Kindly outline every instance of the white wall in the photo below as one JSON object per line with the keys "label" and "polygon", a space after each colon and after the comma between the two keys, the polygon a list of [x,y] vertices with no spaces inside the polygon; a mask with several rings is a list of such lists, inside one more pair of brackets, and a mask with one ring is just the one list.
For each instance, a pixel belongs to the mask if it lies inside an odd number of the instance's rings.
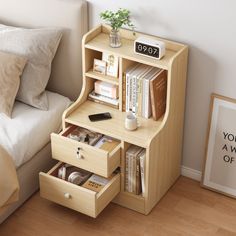
{"label": "white wall", "polygon": [[231,97],[236,98],[236,13],[235,15],[236,4],[236,0],[180,0],[176,1],[172,0],[144,0],[140,1],[128,0],[88,0],[89,4],[90,18],[90,28],[101,22],[99,18],[99,13],[106,9],[116,10],[120,7],[129,9],[132,13],[133,19],[138,31],[156,35],[188,44],[190,48],[187,87],[184,140],[183,159],[183,165],[196,170],[201,170],[203,162],[206,137],[206,133],[209,110],[210,94],[214,92]]}

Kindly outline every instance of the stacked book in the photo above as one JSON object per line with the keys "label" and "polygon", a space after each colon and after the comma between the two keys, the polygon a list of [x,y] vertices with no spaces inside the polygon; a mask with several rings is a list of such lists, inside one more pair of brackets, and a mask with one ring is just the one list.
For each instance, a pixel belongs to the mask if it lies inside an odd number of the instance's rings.
{"label": "stacked book", "polygon": [[119,104],[119,100],[117,99],[112,98],[99,94],[94,91],[93,91],[89,94],[88,99],[88,100],[102,104],[107,105],[111,107],[119,109],[118,108]]}
{"label": "stacked book", "polygon": [[166,71],[159,68],[137,63],[127,69],[124,74],[123,81],[123,108],[126,112],[131,111],[137,115],[146,118],[150,118],[152,115],[154,120],[157,120],[164,114],[166,106],[167,79],[167,75]]}
{"label": "stacked book", "polygon": [[125,191],[138,195],[142,193],[143,196],[145,192],[145,162],[146,150],[143,148],[133,145],[131,145],[127,151],[126,153],[125,162]]}

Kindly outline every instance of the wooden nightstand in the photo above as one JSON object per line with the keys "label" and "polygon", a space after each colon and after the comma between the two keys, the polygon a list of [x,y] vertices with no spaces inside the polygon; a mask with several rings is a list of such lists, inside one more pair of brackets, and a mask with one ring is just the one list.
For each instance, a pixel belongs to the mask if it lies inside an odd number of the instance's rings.
{"label": "wooden nightstand", "polygon": [[[122,48],[110,48],[108,35],[110,28],[104,24],[90,31],[84,36],[82,45],[83,49],[83,86],[81,94],[75,103],[63,113],[63,131],[59,134],[51,134],[52,148],[52,157],[60,161],[54,168],[47,173],[40,173],[40,188],[41,196],[55,202],[93,217],[97,216],[107,205],[111,201],[144,214],[148,214],[155,205],[173,184],[179,176],[182,153],[182,144],[184,113],[188,47],[182,44],[153,37],[166,42],[166,54],[162,61],[135,54],[133,50],[133,42],[139,36],[146,36],[137,32],[135,36],[128,30],[121,30],[122,40]],[[152,119],[138,118],[141,125],[136,131],[128,131],[123,127],[126,113],[122,111],[122,84],[123,74],[129,66],[136,62],[167,70],[168,74],[167,83],[167,104],[165,113],[157,122]],[[132,194],[125,191],[125,153],[132,143],[146,149],[145,178],[145,196]],[[106,186],[98,193],[92,191],[57,178],[57,170],[63,161],[107,178],[118,168],[119,172],[114,175]],[[108,152],[86,144],[67,138],[66,134],[76,126],[82,127],[117,139],[121,143],[113,150]],[[119,109],[113,108],[87,100],[89,94],[94,88],[94,84],[96,80],[106,81],[119,86]],[[119,57],[119,78],[99,74],[92,71],[94,58],[102,59],[102,52],[112,53]],[[99,122],[90,122],[88,115],[103,112],[111,112],[112,119]],[[79,160],[77,155],[78,149],[82,154],[83,158]]]}

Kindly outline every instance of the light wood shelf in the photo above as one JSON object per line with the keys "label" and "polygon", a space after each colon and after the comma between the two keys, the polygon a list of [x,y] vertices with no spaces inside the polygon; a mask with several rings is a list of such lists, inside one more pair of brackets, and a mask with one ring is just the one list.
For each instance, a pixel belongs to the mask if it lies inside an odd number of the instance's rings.
{"label": "light wood shelf", "polygon": [[122,47],[120,48],[111,48],[109,45],[109,35],[105,33],[102,33],[87,43],[85,45],[85,49],[86,48],[103,52],[107,52],[112,53],[120,57],[134,61],[146,64],[153,66],[157,66],[160,68],[164,69],[168,69],[169,68],[169,64],[176,54],[176,51],[170,50],[168,50],[167,48],[165,57],[162,60],[158,61],[155,59],[150,58],[140,55],[134,53],[134,51],[133,40],[122,38]]}
{"label": "light wood shelf", "polygon": [[95,79],[110,83],[118,86],[119,84],[119,80],[118,78],[106,75],[104,75],[94,72],[91,68],[89,71],[85,73],[85,76]]}
{"label": "light wood shelf", "polygon": [[[125,129],[124,124],[125,117],[126,113],[105,105],[98,104],[91,101],[86,101],[73,112],[65,119],[66,122],[96,131],[97,132],[108,135],[121,140],[146,148],[148,147],[150,139],[154,136],[157,130],[161,129],[162,125],[163,118],[158,121],[154,121],[153,119],[147,119],[139,117],[140,126],[137,130],[132,132]],[[101,113],[104,112],[111,112],[112,119],[99,122],[91,122],[87,116],[91,114]]]}
{"label": "light wood shelf", "polygon": [[[110,27],[106,25],[100,25],[89,32],[84,36],[82,44],[83,61],[83,85],[81,94],[75,103],[66,110],[63,115],[63,129],[72,124],[86,128],[115,138],[121,141],[120,175],[121,176],[120,193],[115,197],[114,202],[118,204],[145,214],[148,214],[155,205],[163,196],[179,177],[182,154],[182,145],[184,116],[185,94],[188,53],[188,49],[187,45],[152,36],[136,32],[134,36],[132,31],[121,29],[122,45],[120,48],[111,48],[109,45],[109,37]],[[135,131],[127,131],[124,127],[124,123],[126,114],[122,110],[122,86],[123,74],[129,66],[137,62],[167,70],[167,90],[166,111],[162,118],[156,121],[139,117],[140,127]],[[145,173],[145,192],[144,196],[137,196],[124,191],[125,171],[125,153],[128,147],[133,144],[146,148]],[[115,84],[119,86],[119,110],[87,100],[89,94],[94,88],[94,79],[100,80]],[[166,45],[166,54],[163,59],[158,60],[135,54],[133,48],[134,40],[140,36],[149,37],[164,41]],[[103,52],[112,53],[119,57],[119,78],[115,78],[96,74],[91,70],[94,58],[101,59]],[[110,112],[113,119],[97,122],[90,122],[87,115],[103,112]]]}

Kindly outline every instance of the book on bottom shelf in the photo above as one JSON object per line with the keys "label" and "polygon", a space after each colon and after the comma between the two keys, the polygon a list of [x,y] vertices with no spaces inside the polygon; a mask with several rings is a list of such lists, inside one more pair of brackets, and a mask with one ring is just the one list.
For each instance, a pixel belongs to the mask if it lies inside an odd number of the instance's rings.
{"label": "book on bottom shelf", "polygon": [[140,163],[139,154],[138,156],[134,158],[134,170],[135,174],[134,189],[136,195],[139,195],[141,192],[141,177],[140,172],[141,174],[140,169]]}
{"label": "book on bottom shelf", "polygon": [[127,151],[126,153],[125,160],[125,191],[138,195],[142,192],[141,181],[141,172],[140,157],[145,154],[145,149],[142,148],[134,145],[131,145]]}
{"label": "book on bottom shelf", "polygon": [[141,188],[142,194],[144,197],[145,191],[145,163],[146,151],[144,150],[142,151],[141,151],[139,155],[140,167],[141,183]]}

